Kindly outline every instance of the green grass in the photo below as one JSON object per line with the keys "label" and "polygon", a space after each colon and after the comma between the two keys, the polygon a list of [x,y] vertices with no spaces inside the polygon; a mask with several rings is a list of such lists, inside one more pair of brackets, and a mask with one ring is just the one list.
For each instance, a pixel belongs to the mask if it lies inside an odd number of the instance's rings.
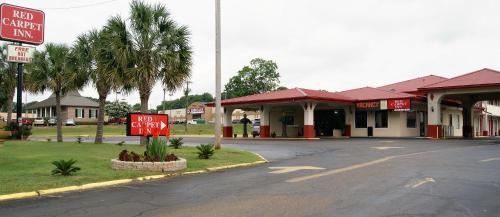
{"label": "green grass", "polygon": [[[172,125],[171,134],[174,135],[214,135],[214,124],[208,124],[188,125],[188,130],[186,133],[184,125],[175,124],[177,125]],[[96,125],[81,125],[73,127],[74,126],[63,127],[63,136],[95,136],[96,130]],[[126,135],[126,129],[125,125],[104,125],[104,135],[109,136],[122,136]],[[32,134],[34,136],[56,136],[56,127],[33,127]],[[243,130],[243,124],[234,124],[233,129],[234,133],[236,133],[241,137]],[[252,126],[248,124],[248,132],[250,136],[252,131]]]}
{"label": "green grass", "polygon": [[[117,157],[119,152],[124,149],[138,153],[143,153],[146,148],[136,145],[126,145],[120,146],[112,144],[70,143],[70,142],[59,143],[55,142],[38,142],[8,141],[0,145],[0,195],[4,194],[29,191],[90,183],[95,182],[138,177],[147,175],[162,174],[158,172],[130,171],[119,171],[111,169],[110,164],[110,160]],[[217,151],[213,158],[208,160],[198,159],[195,147],[184,147],[181,149],[168,149],[169,153],[174,153],[180,157],[188,159],[188,168],[184,171],[193,171],[213,167],[241,163],[255,162],[261,159],[252,153],[244,151],[226,148]],[[55,167],[50,163],[55,160],[68,160],[72,158],[78,161],[75,165],[82,168],[76,175],[64,177],[51,175],[51,170]]]}

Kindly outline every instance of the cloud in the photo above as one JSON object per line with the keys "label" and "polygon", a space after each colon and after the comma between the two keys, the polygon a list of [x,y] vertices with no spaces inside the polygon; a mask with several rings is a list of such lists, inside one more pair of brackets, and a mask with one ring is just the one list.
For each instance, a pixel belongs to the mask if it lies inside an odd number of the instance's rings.
{"label": "cloud", "polygon": [[[364,86],[377,86],[430,74],[435,74],[450,77],[486,67],[500,69],[498,58],[500,54],[500,16],[496,10],[500,5],[497,1],[477,1],[425,0],[421,1],[405,0],[373,0],[359,1],[317,0],[313,1],[299,0],[222,0],[222,77],[224,83],[253,58],[260,57],[275,60],[278,64],[283,86],[300,87],[335,91]],[[167,0],[162,2],[167,6],[175,20],[189,27],[192,33],[192,42],[194,49],[192,93],[214,92],[215,49],[214,24],[214,1],[184,0]],[[128,1],[117,1],[93,7],[70,10],[46,10],[47,22],[47,34],[46,41],[72,43],[76,35],[93,28],[99,28],[109,16],[119,14],[125,17],[128,13]],[[76,5],[78,1],[55,0],[42,2],[24,1],[6,1],[10,3],[36,8],[46,8]],[[150,107],[159,104],[163,95],[162,86],[156,85],[151,96]],[[138,94],[132,94],[126,98],[131,104],[139,101]],[[83,94],[98,96],[91,88],[86,88]],[[40,95],[32,99],[42,99]]]}

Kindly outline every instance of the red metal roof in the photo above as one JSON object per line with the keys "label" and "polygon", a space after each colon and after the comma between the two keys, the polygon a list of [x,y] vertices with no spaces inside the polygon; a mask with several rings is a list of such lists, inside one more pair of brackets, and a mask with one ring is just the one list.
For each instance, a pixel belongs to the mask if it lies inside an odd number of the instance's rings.
{"label": "red metal roof", "polygon": [[[221,104],[224,106],[228,105],[247,104],[257,103],[274,102],[288,101],[309,100],[313,100],[333,102],[353,102],[353,100],[347,96],[341,95],[336,93],[325,91],[315,90],[300,88],[294,88],[290,89],[270,92],[235,98],[230,99],[222,100]],[[209,106],[213,106],[215,104],[210,102]]]}
{"label": "red metal roof", "polygon": [[395,83],[379,87],[379,88],[384,90],[401,92],[408,93],[414,93],[418,92],[418,88],[419,88],[439,82],[441,82],[447,80],[447,78],[439,76],[431,75],[428,76],[420,77],[413,79],[408,80]]}
{"label": "red metal roof", "polygon": [[500,86],[500,72],[487,68],[486,68],[476,71],[439,82],[425,86],[418,89],[424,91],[440,89],[447,89],[466,88],[481,87],[496,86]]}
{"label": "red metal roof", "polygon": [[360,88],[343,91],[341,92],[336,92],[339,94],[353,98],[358,101],[369,101],[373,100],[392,99],[414,98],[416,97],[416,96],[412,94],[402,93],[394,91],[382,90],[384,89],[369,87],[362,87],[364,88]]}

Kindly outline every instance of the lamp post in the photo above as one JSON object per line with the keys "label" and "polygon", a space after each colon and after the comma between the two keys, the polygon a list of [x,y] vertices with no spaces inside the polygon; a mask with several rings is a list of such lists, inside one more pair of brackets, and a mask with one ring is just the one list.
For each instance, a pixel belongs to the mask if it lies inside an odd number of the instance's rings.
{"label": "lamp post", "polygon": [[215,149],[221,149],[221,31],[220,0],[215,0],[215,5],[216,39],[216,74],[215,78],[216,82],[216,90],[215,103],[216,107],[215,111],[216,115],[215,120]]}

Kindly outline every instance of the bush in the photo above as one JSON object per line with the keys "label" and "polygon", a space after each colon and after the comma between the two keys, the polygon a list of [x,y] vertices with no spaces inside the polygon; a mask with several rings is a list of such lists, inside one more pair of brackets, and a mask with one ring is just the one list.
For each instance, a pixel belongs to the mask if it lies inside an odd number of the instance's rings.
{"label": "bush", "polygon": [[82,144],[83,138],[80,136],[79,136],[76,138],[76,142],[80,144],[81,142]]}
{"label": "bush", "polygon": [[181,148],[182,144],[183,146],[183,141],[182,143],[183,138],[181,137],[177,137],[179,138],[171,138],[170,141],[170,147],[174,147],[172,148],[177,149]]}
{"label": "bush", "polygon": [[215,151],[214,146],[213,144],[201,144],[195,148],[199,149],[198,150],[198,155],[200,159],[208,159],[213,155]]}
{"label": "bush", "polygon": [[21,137],[26,138],[32,134],[31,129],[32,131],[32,126],[30,125],[22,125],[20,128],[17,123],[13,121],[10,125],[5,128],[6,130],[10,130],[12,133],[11,138],[16,139]]}
{"label": "bush", "polygon": [[165,140],[158,138],[153,137],[146,146],[145,156],[145,160],[150,161],[164,161],[165,157],[167,154],[167,145]]}
{"label": "bush", "polygon": [[54,161],[52,163],[56,168],[52,170],[52,175],[61,174],[59,175],[67,176],[71,175],[76,172],[82,169],[73,165],[76,163],[76,160],[71,159],[67,161],[64,160]]}
{"label": "bush", "polygon": [[130,153],[126,150],[122,150],[119,154],[118,159],[121,161],[130,161],[139,162],[150,161],[154,162],[165,161],[174,161],[178,160],[178,157],[176,155],[172,154],[165,155],[165,157],[164,158],[154,157],[148,157],[147,152],[144,153],[144,155],[138,154],[134,152],[130,152]]}

